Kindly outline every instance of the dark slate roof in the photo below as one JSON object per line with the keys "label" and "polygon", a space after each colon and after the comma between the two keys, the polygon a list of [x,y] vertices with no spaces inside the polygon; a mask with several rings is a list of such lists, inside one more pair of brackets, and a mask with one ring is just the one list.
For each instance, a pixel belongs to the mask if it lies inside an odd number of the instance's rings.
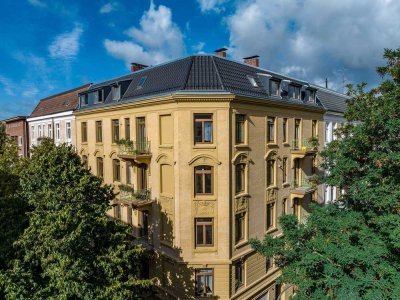
{"label": "dark slate roof", "polygon": [[[105,88],[105,99],[103,103],[94,104],[92,103],[79,109],[91,109],[99,106],[112,105],[128,101],[139,101],[140,99],[178,92],[202,93],[207,92],[228,93],[264,99],[271,99],[258,74],[267,74],[279,79],[285,80],[290,80],[312,88],[314,87],[303,81],[295,79],[267,70],[225,58],[213,55],[193,55],[188,57],[183,58],[155,66],[146,68],[136,72],[93,85],[85,93],[90,92],[101,88]],[[112,100],[109,87],[117,82],[122,85],[122,98],[117,102]],[[320,102],[315,103],[305,102],[298,100],[281,99],[276,97],[272,100],[296,104],[300,104],[312,107],[323,107]],[[249,76],[253,77],[258,86],[254,87],[249,80]],[[146,78],[142,87],[137,87],[142,78]],[[130,85],[124,89],[124,86]]]}
{"label": "dark slate roof", "polygon": [[316,87],[318,88],[317,95],[318,99],[326,110],[329,112],[329,111],[339,113],[344,113],[346,110],[347,106],[347,102],[350,98],[349,96],[339,93],[335,91],[320,87]]}
{"label": "dark slate roof", "polygon": [[54,95],[48,97],[41,100],[31,114],[30,117],[35,117],[64,112],[67,111],[74,110],[77,106],[79,102],[79,98],[78,94],[85,91],[89,88],[90,84],[87,84],[82,86]]}

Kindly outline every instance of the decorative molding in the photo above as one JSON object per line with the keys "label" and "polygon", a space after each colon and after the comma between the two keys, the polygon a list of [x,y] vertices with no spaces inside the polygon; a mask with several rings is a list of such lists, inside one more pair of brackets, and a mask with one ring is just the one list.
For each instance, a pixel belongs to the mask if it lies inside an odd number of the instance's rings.
{"label": "decorative molding", "polygon": [[243,196],[235,198],[235,211],[236,213],[240,212],[245,211],[248,209],[248,202],[249,196]]}
{"label": "decorative molding", "polygon": [[198,216],[213,216],[215,212],[215,209],[216,201],[201,200],[196,200],[195,202],[194,200],[194,205],[195,215]]}
{"label": "decorative molding", "polygon": [[271,150],[269,151],[268,151],[264,157],[264,160],[266,160],[270,157],[274,158],[275,160],[277,157],[277,151],[275,150]]}
{"label": "decorative molding", "polygon": [[196,161],[202,159],[203,159],[203,163],[207,163],[207,159],[212,160],[216,165],[220,165],[223,163],[219,161],[214,157],[210,155],[206,154],[200,154],[195,156],[187,163],[190,165],[191,165]]}
{"label": "decorative molding", "polygon": [[273,202],[277,201],[277,190],[274,188],[272,188],[267,190],[266,198],[266,202],[269,203],[269,202]]}
{"label": "decorative molding", "polygon": [[114,150],[110,152],[109,157],[111,158],[118,153]]}
{"label": "decorative molding", "polygon": [[243,152],[238,152],[233,158],[231,161],[233,164],[239,163],[243,163],[247,164],[252,162],[254,161],[250,158],[249,158],[247,153]]}

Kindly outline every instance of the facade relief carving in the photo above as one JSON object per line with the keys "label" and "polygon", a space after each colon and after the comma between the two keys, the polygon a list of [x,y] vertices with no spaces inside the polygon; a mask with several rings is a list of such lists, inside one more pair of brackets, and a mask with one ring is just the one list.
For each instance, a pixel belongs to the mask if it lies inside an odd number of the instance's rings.
{"label": "facade relief carving", "polygon": [[248,208],[248,201],[249,197],[247,196],[243,196],[235,198],[235,210],[236,214],[238,212],[246,211]]}
{"label": "facade relief carving", "polygon": [[205,201],[196,200],[195,202],[194,200],[194,205],[195,215],[198,216],[210,216],[214,215],[215,211],[216,201],[204,200]]}
{"label": "facade relief carving", "polygon": [[266,202],[273,202],[277,200],[277,190],[275,189],[269,189],[268,191],[267,189]]}

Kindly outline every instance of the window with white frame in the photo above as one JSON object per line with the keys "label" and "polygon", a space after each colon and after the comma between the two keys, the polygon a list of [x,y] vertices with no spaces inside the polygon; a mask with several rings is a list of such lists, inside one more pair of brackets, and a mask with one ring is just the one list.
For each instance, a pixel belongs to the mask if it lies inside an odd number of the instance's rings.
{"label": "window with white frame", "polygon": [[40,125],[38,125],[38,138],[42,137],[42,126]]}
{"label": "window with white frame", "polygon": [[60,124],[58,123],[55,124],[56,129],[55,130],[55,135],[57,136],[55,136],[57,141],[61,140],[60,139]]}
{"label": "window with white frame", "polygon": [[66,122],[66,137],[67,141],[70,141],[71,139],[71,124],[70,122]]}
{"label": "window with white frame", "polygon": [[51,138],[52,138],[52,124],[48,124],[48,137]]}

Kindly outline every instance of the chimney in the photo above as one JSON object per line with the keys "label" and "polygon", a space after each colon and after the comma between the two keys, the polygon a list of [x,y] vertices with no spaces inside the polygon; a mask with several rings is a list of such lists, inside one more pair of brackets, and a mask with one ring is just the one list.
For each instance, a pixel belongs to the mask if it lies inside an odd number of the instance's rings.
{"label": "chimney", "polygon": [[137,63],[131,63],[131,71],[132,73],[143,69],[148,67],[149,66]]}
{"label": "chimney", "polygon": [[325,87],[328,88],[328,78],[326,78],[325,81]]}
{"label": "chimney", "polygon": [[257,55],[253,55],[255,56],[251,56],[243,58],[245,64],[247,64],[252,65],[256,67],[259,67],[259,56]]}
{"label": "chimney", "polygon": [[214,51],[215,52],[217,56],[224,57],[226,57],[226,51],[229,49],[225,48],[221,48]]}

